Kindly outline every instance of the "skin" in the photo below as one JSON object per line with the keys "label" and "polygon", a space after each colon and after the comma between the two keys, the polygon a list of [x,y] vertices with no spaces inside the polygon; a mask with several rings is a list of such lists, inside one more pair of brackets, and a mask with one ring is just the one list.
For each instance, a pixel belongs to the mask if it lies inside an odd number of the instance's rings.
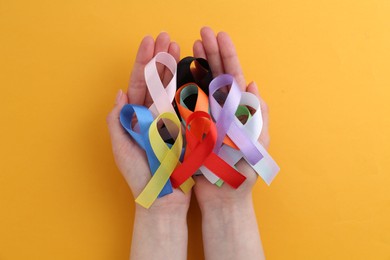
{"label": "skin", "polygon": [[[195,176],[196,184],[194,188],[194,192],[202,213],[202,225],[205,259],[264,259],[264,255],[255,214],[252,201],[252,189],[257,179],[257,174],[243,159],[236,164],[237,169],[248,179],[237,189],[232,188],[225,184],[220,188],[210,183],[202,176]],[[241,68],[235,48],[231,39],[227,33],[221,32],[216,35],[210,28],[206,27],[201,29],[201,39],[195,42],[193,48],[194,56],[199,57],[206,58],[210,65],[214,77],[226,73],[230,74],[234,76],[242,91],[247,91],[253,93],[260,99],[257,86],[253,81],[247,85]],[[259,141],[267,147],[269,142],[268,127],[268,110],[265,103],[261,100],[261,107],[263,115],[264,125]]]}
{"label": "skin", "polygon": [[[194,193],[201,209],[204,247],[206,259],[263,259],[264,255],[252,202],[252,189],[258,176],[247,163],[242,160],[236,166],[248,179],[236,190],[226,185],[219,188],[209,182],[202,176],[195,176]],[[155,40],[150,36],[146,36],[140,44],[126,94],[119,90],[114,107],[107,118],[114,157],[117,165],[130,187],[134,197],[137,197],[150,179],[150,173],[144,151],[131,139],[121,126],[119,120],[120,111],[125,104],[129,103],[142,105],[149,107],[152,103],[144,78],[144,67],[156,53],[163,51],[171,54],[178,62],[180,57],[180,48],[175,42],[171,41],[169,35],[163,31]],[[136,209],[130,259],[187,259],[188,230],[186,220],[191,193],[185,194],[176,188],[173,193],[158,199],[154,203],[148,210],[136,204]],[[210,28],[205,27],[201,29],[201,39],[195,42],[193,48],[194,56],[208,59],[211,68],[214,76],[224,73],[232,74],[236,79],[241,89],[253,93],[260,98],[264,124],[259,141],[266,147],[269,143],[268,126],[268,109],[265,103],[259,96],[256,84],[252,82],[247,86],[244,78],[234,46],[228,34],[221,32],[216,35]],[[158,70],[163,83],[167,83],[171,78],[170,72],[161,66]]]}
{"label": "skin", "polygon": [[[107,118],[107,122],[111,138],[113,153],[117,165],[127,182],[135,198],[137,197],[146,185],[150,178],[150,173],[146,157],[144,152],[125,132],[120,124],[119,117],[120,111],[125,104],[129,103],[150,106],[152,101],[148,93],[144,77],[144,67],[152,58],[157,53],[163,51],[170,53],[178,62],[180,55],[180,51],[179,47],[176,43],[171,41],[168,33],[160,33],[155,41],[151,36],[146,36],[142,41],[139,47],[128,88],[127,95],[120,90],[117,96],[115,106]],[[148,210],[136,204],[131,254],[131,259],[186,259],[187,253],[188,230],[187,228],[186,217],[189,205],[191,193],[185,194],[179,190],[175,190],[172,194],[168,195],[156,200],[151,208]],[[159,72],[160,76],[164,82],[169,82],[170,78],[170,74],[160,67]]]}

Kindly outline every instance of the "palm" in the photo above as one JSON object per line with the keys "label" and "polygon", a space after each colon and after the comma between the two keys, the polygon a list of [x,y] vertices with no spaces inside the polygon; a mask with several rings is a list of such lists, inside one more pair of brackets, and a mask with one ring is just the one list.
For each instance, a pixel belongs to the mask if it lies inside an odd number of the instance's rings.
{"label": "palm", "polygon": [[[144,66],[159,52],[168,52],[178,61],[180,54],[179,46],[175,43],[170,41],[168,33],[161,33],[154,42],[153,37],[145,37],[141,43],[138,51],[134,67],[130,79],[127,95],[122,95],[116,107],[111,113],[108,120],[111,136],[114,155],[116,163],[130,187],[134,196],[137,197],[146,185],[151,176],[145,152],[131,139],[119,125],[118,112],[126,103],[141,105],[149,107],[153,102],[148,92],[144,77]],[[179,190],[174,189],[173,193],[158,199],[154,202],[151,209],[155,209],[180,206],[188,207],[190,200],[190,194],[185,194]],[[162,67],[158,67],[159,73],[163,83],[167,83],[171,78],[170,72]],[[112,119],[110,117],[117,117]]]}
{"label": "palm", "polygon": [[[238,83],[242,91],[248,91],[253,93],[259,98],[257,87],[253,82],[247,86],[242,72],[234,46],[229,36],[225,33],[219,33],[216,37],[212,30],[206,27],[201,30],[201,34],[202,40],[195,41],[193,49],[194,56],[207,59],[209,63],[214,77],[224,73],[232,74]],[[236,190],[225,183],[220,189],[216,185],[212,184],[202,176],[195,176],[196,182],[194,191],[200,206],[206,203],[215,201],[220,202],[235,200],[239,201],[246,196],[250,196],[252,188],[256,181],[257,176],[253,169],[242,159],[236,166],[241,173],[248,179]],[[269,141],[268,128],[268,118],[267,107],[262,100],[261,106],[264,124],[261,135],[259,140],[263,145],[268,146]]]}

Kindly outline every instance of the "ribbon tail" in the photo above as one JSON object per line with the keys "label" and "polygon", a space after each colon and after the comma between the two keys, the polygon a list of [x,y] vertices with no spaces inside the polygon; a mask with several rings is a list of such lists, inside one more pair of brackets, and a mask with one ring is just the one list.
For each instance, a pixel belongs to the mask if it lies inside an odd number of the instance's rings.
{"label": "ribbon tail", "polygon": [[221,186],[225,183],[224,182],[222,179],[220,179],[214,184],[218,187],[223,187]]}
{"label": "ribbon tail", "polygon": [[195,184],[195,182],[191,176],[190,178],[188,178],[185,182],[180,185],[180,189],[186,194],[190,191]]}
{"label": "ribbon tail", "polygon": [[204,166],[202,166],[201,165],[200,170],[203,174],[206,179],[211,183],[214,184],[218,182],[219,178],[218,176],[217,176],[212,172]]}
{"label": "ribbon tail", "polygon": [[[250,164],[244,156],[244,158],[248,163],[255,171],[264,181],[269,186],[280,170],[280,168],[273,159],[263,146],[256,142],[256,148],[262,153],[263,157],[259,162],[254,165]],[[224,145],[219,152],[219,156],[226,162],[233,167],[242,157],[242,153],[238,153],[237,151],[230,147],[226,145]]]}
{"label": "ribbon tail", "polygon": [[153,203],[157,198],[159,194],[169,179],[171,172],[170,170],[165,167],[161,167],[162,163],[143,190],[138,196],[135,201],[140,205],[148,209]]}
{"label": "ribbon tail", "polygon": [[242,127],[241,128],[234,122],[230,127],[227,133],[228,135],[233,141],[240,149],[245,158],[251,165],[255,165],[256,164],[263,158],[263,154],[260,152],[259,147],[255,144],[258,144],[257,140],[255,141],[250,139],[249,135],[245,134]]}
{"label": "ribbon tail", "polygon": [[246,177],[236,170],[223,160],[214,153],[212,153],[206,160],[204,165],[210,170],[213,172],[225,182],[229,184],[231,186],[236,189],[245,181]]}
{"label": "ribbon tail", "polygon": [[280,170],[280,168],[276,163],[269,153],[266,150],[263,146],[258,143],[257,142],[256,146],[263,156],[263,157],[259,162],[254,165],[251,165],[252,167],[265,182],[269,186]]}

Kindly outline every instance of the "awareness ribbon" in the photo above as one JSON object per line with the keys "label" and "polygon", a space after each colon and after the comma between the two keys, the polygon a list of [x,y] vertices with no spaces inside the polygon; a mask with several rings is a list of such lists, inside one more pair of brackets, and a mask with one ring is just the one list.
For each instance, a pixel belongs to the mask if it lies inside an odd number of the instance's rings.
{"label": "awareness ribbon", "polygon": [[263,157],[257,163],[253,164],[245,157],[242,151],[237,151],[226,145],[222,146],[218,155],[231,165],[234,165],[243,157],[249,164],[269,186],[280,170],[280,168],[273,159],[267,151],[258,141],[258,139],[261,133],[263,123],[262,118],[259,99],[253,94],[248,92],[242,92],[240,103],[240,107],[252,107],[255,111],[253,115],[249,116],[244,124],[237,118],[234,119],[235,123],[252,141],[256,147]]}
{"label": "awareness ribbon", "polygon": [[[166,179],[166,173],[161,174],[160,163],[154,152],[149,139],[149,130],[154,120],[150,111],[145,107],[137,105],[127,104],[122,108],[120,115],[120,121],[123,127],[146,153],[150,170],[152,174],[152,177],[148,184],[138,197],[136,198],[136,202],[148,209],[156,198],[172,193],[172,187],[169,178],[169,174]],[[134,115],[136,115],[138,119],[139,133],[132,128],[132,120]]]}
{"label": "awareness ribbon", "polygon": [[[144,73],[145,77],[146,84],[149,91],[151,97],[154,103],[149,107],[149,109],[155,117],[159,114],[166,112],[170,112],[175,113],[172,103],[175,95],[176,89],[176,75],[177,67],[176,60],[169,53],[163,52],[158,52],[154,57],[145,67]],[[157,67],[157,63],[163,64],[172,74],[172,78],[165,88],[162,82],[158,73]]]}
{"label": "awareness ribbon", "polygon": [[[243,92],[241,98],[240,105],[245,105],[254,108],[255,110],[254,114],[242,125],[243,129],[250,137],[254,141],[257,148],[262,153],[263,157],[259,162],[254,165],[248,163],[269,186],[273,180],[276,176],[280,169],[280,168],[273,159],[264,147],[259,143],[257,141],[261,133],[263,123],[261,114],[260,103],[257,97],[253,94],[248,92]],[[231,165],[234,165],[243,157],[242,153],[229,147],[225,145],[220,149],[219,156]]]}
{"label": "awareness ribbon", "polygon": [[[183,119],[183,123],[188,120],[188,117],[194,112],[198,111],[202,111],[208,113],[209,109],[208,97],[196,84],[192,83],[187,83],[179,88],[176,93],[175,98],[176,107],[180,115]],[[199,169],[203,174],[208,181],[214,184],[218,182],[219,177],[217,176],[204,166],[201,166]],[[190,130],[197,136],[205,131],[206,124],[194,124]],[[190,98],[194,96],[196,98]],[[190,102],[186,102],[189,100],[190,99]]]}
{"label": "awareness ribbon", "polygon": [[[196,58],[189,56],[180,60],[177,65],[177,89],[178,91],[181,87],[190,83],[195,84],[203,90],[207,90],[206,95],[208,95],[208,86],[212,79],[212,75],[211,70],[208,63],[206,59],[200,58]],[[192,111],[195,106],[196,102],[193,95],[189,95],[186,99],[186,104]],[[179,118],[181,119],[181,116],[177,106],[177,102],[174,102],[174,108]]]}
{"label": "awareness ribbon", "polygon": [[[183,122],[187,121],[189,116],[194,112],[198,111],[202,111],[208,113],[209,109],[208,96],[204,93],[200,87],[193,83],[187,83],[179,88],[176,93],[175,100],[176,106],[180,114],[184,121]],[[219,186],[223,184],[222,180],[205,166],[201,166],[199,169],[203,174],[208,181]],[[191,132],[196,136],[200,136],[205,130],[206,124],[199,123],[191,125]],[[246,106],[240,106],[236,112],[236,116],[244,116],[251,117],[249,110]],[[190,99],[190,102],[187,101]]]}
{"label": "awareness ribbon", "polygon": [[[264,157],[255,145],[255,142],[246,134],[238,123],[239,121],[236,117],[235,113],[239,106],[242,94],[235,79],[230,74],[223,74],[213,79],[208,90],[210,91],[209,97],[212,115],[216,121],[218,132],[218,139],[214,150],[217,154],[221,147],[223,140],[227,134],[241,151],[246,159],[253,165],[260,161]],[[231,86],[225,101],[222,107],[215,98],[214,95],[217,91],[227,85]]]}
{"label": "awareness ribbon", "polygon": [[[177,86],[178,90],[184,85],[186,85],[190,83],[195,84],[208,96],[209,94],[209,87],[210,83],[213,79],[211,70],[207,60],[202,58],[196,58],[189,56],[179,61],[177,65]],[[197,95],[186,95],[185,101],[187,108],[193,111],[198,111],[195,109],[196,103],[200,99],[197,100],[192,97]],[[228,145],[235,149],[239,149],[226,134],[223,143]],[[177,107],[178,102],[176,101],[175,110],[180,118],[180,113]],[[238,108],[241,112],[244,109],[240,107]],[[207,107],[207,110],[204,112],[209,112]],[[208,108],[208,102],[207,105]]]}
{"label": "awareness ribbon", "polygon": [[[173,187],[177,187],[189,178],[203,165],[220,177],[224,181],[234,188],[238,188],[245,180],[247,178],[237,171],[213,152],[217,137],[217,129],[209,114],[202,111],[197,111],[190,114],[186,122],[186,134],[187,146],[186,155],[183,163],[176,168],[172,174],[171,179]],[[197,124],[201,124],[204,131],[195,133],[192,131],[193,127],[192,126]]]}
{"label": "awareness ribbon", "polygon": [[[153,58],[145,67],[144,72],[146,84],[149,91],[151,97],[154,103],[149,107],[149,109],[155,117],[160,114],[167,112],[171,112],[177,116],[174,109],[172,105],[174,98],[176,90],[176,84],[177,66],[176,61],[174,57],[168,53],[164,52],[158,52]],[[165,88],[160,77],[157,68],[157,63],[163,64],[172,74],[172,78],[169,82]],[[175,126],[176,125],[172,125],[172,121],[168,120],[168,121],[163,118],[163,121],[170,135],[173,136],[177,134],[177,130]],[[193,178],[190,178],[182,185],[180,187],[184,193],[188,192],[194,184]],[[180,120],[177,118],[178,122]]]}

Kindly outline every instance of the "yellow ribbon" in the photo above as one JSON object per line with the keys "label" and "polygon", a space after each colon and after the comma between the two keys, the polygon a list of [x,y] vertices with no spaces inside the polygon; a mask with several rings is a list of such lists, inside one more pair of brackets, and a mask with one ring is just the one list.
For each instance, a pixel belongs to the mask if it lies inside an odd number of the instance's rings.
{"label": "yellow ribbon", "polygon": [[[135,200],[137,203],[146,208],[150,207],[156,199],[167,181],[176,167],[181,162],[179,161],[183,146],[183,139],[181,131],[181,124],[175,113],[167,112],[158,116],[151,124],[149,130],[149,137],[151,146],[156,156],[160,162],[160,165],[144,189]],[[160,120],[163,120],[165,124],[171,124],[170,128],[172,128],[172,124],[177,129],[176,136],[171,136],[175,141],[171,148],[169,148],[161,136],[159,132],[158,124]],[[185,193],[189,192],[195,183],[193,179],[190,178],[180,186],[181,190]]]}

